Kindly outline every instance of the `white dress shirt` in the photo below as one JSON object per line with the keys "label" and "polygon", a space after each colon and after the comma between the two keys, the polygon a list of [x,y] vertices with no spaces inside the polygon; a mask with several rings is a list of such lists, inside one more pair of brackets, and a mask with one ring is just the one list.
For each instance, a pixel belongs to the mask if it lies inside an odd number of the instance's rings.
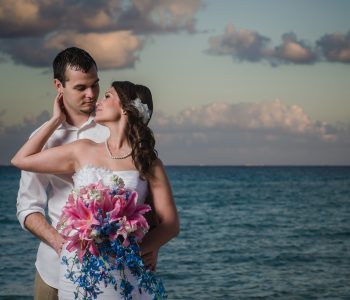
{"label": "white dress shirt", "polygon": [[[26,230],[24,226],[24,221],[29,214],[37,212],[42,213],[45,217],[45,210],[47,206],[49,224],[50,222],[54,228],[57,225],[62,209],[73,186],[72,174],[57,175],[49,174],[39,174],[30,172],[22,171],[21,176],[17,200],[17,217],[22,227]],[[72,126],[65,122],[59,126],[49,139],[44,148],[49,148],[69,143],[79,139],[89,139],[98,142],[103,142],[109,137],[109,129],[94,122],[93,117],[91,117],[79,128]],[[58,288],[60,262],[59,257],[52,247],[41,241],[38,251],[35,265],[42,279],[51,287]]]}

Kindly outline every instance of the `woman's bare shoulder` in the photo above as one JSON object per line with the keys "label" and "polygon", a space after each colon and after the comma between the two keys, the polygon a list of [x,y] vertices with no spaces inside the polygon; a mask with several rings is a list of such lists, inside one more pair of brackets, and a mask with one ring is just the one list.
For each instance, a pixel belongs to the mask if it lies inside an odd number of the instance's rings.
{"label": "woman's bare shoulder", "polygon": [[99,144],[89,139],[80,139],[73,142],[76,146],[96,146]]}
{"label": "woman's bare shoulder", "polygon": [[162,161],[160,160],[162,159],[157,158],[153,161],[152,166],[153,171],[161,169],[164,169],[164,166]]}
{"label": "woman's bare shoulder", "polygon": [[166,171],[162,161],[158,158],[153,161],[151,169],[151,176],[149,176],[153,179],[159,178],[159,176],[162,177],[165,175]]}

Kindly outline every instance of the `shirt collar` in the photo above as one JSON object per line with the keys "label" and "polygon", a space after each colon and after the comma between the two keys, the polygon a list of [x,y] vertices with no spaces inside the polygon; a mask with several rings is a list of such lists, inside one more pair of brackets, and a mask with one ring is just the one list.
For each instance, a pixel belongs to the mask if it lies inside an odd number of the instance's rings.
{"label": "shirt collar", "polygon": [[84,129],[82,128],[88,127],[96,123],[94,121],[94,116],[90,115],[87,121],[80,126],[80,128],[78,128],[70,124],[65,121],[61,123],[61,125],[56,129],[59,130],[73,130],[71,131],[77,130]]}

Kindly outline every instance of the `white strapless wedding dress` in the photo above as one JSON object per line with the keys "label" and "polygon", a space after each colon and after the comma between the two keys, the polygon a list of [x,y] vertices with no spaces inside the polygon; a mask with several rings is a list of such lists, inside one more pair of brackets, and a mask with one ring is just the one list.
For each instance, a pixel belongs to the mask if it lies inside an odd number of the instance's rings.
{"label": "white strapless wedding dress", "polygon": [[[138,170],[120,171],[112,171],[112,170],[99,167],[85,166],[73,175],[74,188],[80,188],[91,183],[95,183],[101,179],[104,185],[110,185],[112,175],[116,175],[122,178],[127,188],[137,191],[138,195],[138,203],[140,204],[144,202],[148,192],[148,186],[147,181],[140,179]],[[59,284],[59,288],[58,292],[60,300],[70,300],[74,299],[74,294],[77,290],[77,287],[68,279],[64,277],[67,270],[67,266],[63,264],[60,265]],[[116,291],[112,285],[105,287],[103,283],[101,283],[100,288],[103,292],[102,294],[98,295],[97,299],[106,300],[118,300],[123,298],[120,294],[120,288]],[[138,288],[134,288],[132,294],[132,299],[146,300],[154,298],[144,291],[140,294]],[[124,270],[129,280],[132,285],[137,286],[137,280],[128,270]],[[76,256],[74,252],[69,253],[64,246],[62,250],[61,257],[65,256],[68,258]],[[116,270],[114,274],[118,282],[120,277]]]}

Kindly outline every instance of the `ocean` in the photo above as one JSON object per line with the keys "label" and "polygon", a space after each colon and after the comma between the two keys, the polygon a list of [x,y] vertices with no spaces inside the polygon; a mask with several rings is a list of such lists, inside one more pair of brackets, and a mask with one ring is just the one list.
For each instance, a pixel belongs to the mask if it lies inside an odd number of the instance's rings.
{"label": "ocean", "polygon": [[[170,299],[333,299],[350,299],[350,167],[230,167],[187,167],[167,167],[181,221],[181,231],[178,237],[162,247],[159,255],[158,274],[162,277]],[[32,299],[34,264],[38,241],[30,234],[22,230],[15,216],[19,171],[11,167],[0,167],[0,239],[1,243],[0,262],[0,299]]]}

